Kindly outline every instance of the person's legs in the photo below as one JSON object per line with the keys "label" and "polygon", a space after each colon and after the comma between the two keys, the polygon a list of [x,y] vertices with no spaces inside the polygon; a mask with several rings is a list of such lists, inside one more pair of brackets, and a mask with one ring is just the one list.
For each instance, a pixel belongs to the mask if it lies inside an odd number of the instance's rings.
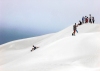
{"label": "person's legs", "polygon": [[34,49],[33,47],[31,50],[31,53]]}
{"label": "person's legs", "polygon": [[72,35],[73,37],[73,32]]}
{"label": "person's legs", "polygon": [[74,34],[75,36],[75,31],[77,30],[74,30]]}
{"label": "person's legs", "polygon": [[90,20],[91,25],[92,24],[92,20]]}
{"label": "person's legs", "polygon": [[89,23],[91,23],[91,19],[89,19]]}
{"label": "person's legs", "polygon": [[84,20],[82,20],[82,24],[84,24]]}
{"label": "person's legs", "polygon": [[76,31],[78,34],[77,28]]}
{"label": "person's legs", "polygon": [[93,22],[94,24],[94,19]]}

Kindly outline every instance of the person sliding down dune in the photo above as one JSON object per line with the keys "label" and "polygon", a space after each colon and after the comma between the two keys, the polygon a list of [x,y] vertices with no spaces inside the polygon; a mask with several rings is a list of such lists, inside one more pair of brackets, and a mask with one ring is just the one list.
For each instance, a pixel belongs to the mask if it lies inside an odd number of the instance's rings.
{"label": "person sliding down dune", "polygon": [[33,45],[33,49],[32,47],[31,52],[34,50],[37,50],[35,49],[40,48]]}

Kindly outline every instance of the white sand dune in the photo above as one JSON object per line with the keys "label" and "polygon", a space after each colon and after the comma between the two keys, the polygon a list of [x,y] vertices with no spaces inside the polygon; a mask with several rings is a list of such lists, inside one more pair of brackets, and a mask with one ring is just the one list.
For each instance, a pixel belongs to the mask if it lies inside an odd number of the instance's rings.
{"label": "white sand dune", "polygon": [[[63,30],[56,33],[49,34],[41,36],[30,38],[19,40],[14,41],[1,45],[0,46],[0,71],[100,71],[100,25],[98,24],[83,24],[77,28],[79,32],[80,33],[76,33],[76,36],[71,36],[73,26],[72,25],[69,27]],[[32,52],[30,52],[31,49],[33,44],[40,47],[36,50]]]}

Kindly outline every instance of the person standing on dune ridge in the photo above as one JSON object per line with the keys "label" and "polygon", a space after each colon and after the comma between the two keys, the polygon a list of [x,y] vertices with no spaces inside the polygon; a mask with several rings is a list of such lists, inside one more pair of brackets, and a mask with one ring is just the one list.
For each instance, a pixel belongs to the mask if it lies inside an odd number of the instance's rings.
{"label": "person standing on dune ridge", "polygon": [[82,19],[82,23],[86,22],[85,21],[85,17],[83,15]]}
{"label": "person standing on dune ridge", "polygon": [[74,35],[75,37],[75,32],[77,32],[78,34],[76,22],[74,26],[73,24],[73,30],[72,37]]}
{"label": "person standing on dune ridge", "polygon": [[92,18],[92,22],[93,24],[95,20],[93,16]]}
{"label": "person standing on dune ridge", "polygon": [[89,23],[92,23],[92,19],[91,21],[92,18],[90,13],[89,17],[90,15],[89,19]]}

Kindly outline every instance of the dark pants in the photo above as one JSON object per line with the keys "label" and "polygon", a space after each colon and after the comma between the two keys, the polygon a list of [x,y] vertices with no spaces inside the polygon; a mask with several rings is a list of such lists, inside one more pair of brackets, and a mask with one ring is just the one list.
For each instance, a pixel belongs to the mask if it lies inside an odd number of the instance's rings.
{"label": "dark pants", "polygon": [[34,51],[36,48],[37,47],[34,47]]}
{"label": "dark pants", "polygon": [[92,23],[91,19],[89,19],[89,23]]}
{"label": "dark pants", "polygon": [[94,24],[94,19],[93,22]]}
{"label": "dark pants", "polygon": [[72,35],[75,35],[76,29],[74,29]]}

